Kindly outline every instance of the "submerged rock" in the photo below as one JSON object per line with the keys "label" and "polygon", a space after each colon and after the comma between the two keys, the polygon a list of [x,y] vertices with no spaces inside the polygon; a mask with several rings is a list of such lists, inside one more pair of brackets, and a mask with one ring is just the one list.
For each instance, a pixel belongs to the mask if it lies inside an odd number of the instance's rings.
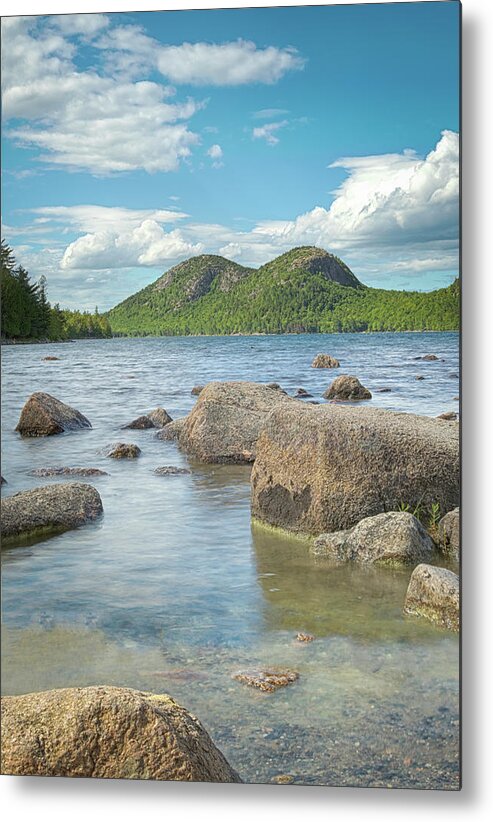
{"label": "submerged rock", "polygon": [[233,770],[197,719],[166,694],[159,695],[110,686],[60,689],[2,698],[2,770],[4,774],[132,779],[172,780],[212,782],[241,782],[238,774]]}
{"label": "submerged rock", "polygon": [[27,491],[23,491],[1,500],[1,525],[3,542],[16,541],[25,538],[43,537],[50,532],[60,532],[78,527],[96,519],[102,514],[103,508],[100,495],[93,486],[81,483],[66,483],[49,485]]}
{"label": "submerged rock", "polygon": [[[261,384],[246,382],[211,382],[202,391],[192,411],[177,428],[177,438],[181,446],[200,461],[208,463],[243,463],[254,462],[256,443],[260,429],[272,409],[279,405],[301,405],[280,391]],[[171,426],[166,426],[165,432]]]}
{"label": "submerged rock", "polygon": [[377,393],[388,393],[392,391],[393,390],[389,387],[382,387],[384,388],[377,389]]}
{"label": "submerged rock", "polygon": [[164,408],[157,408],[145,415],[142,415],[123,427],[123,429],[129,429],[144,430],[154,428],[162,428],[171,422],[173,420]]}
{"label": "submerged rock", "polygon": [[437,355],[431,354],[426,354],[428,355],[421,356],[417,356],[413,358],[416,361],[420,360],[425,361],[436,361],[439,359]]}
{"label": "submerged rock", "polygon": [[421,381],[425,379],[426,378],[422,375],[416,375],[415,378],[416,381]]}
{"label": "submerged rock", "polygon": [[191,393],[192,395],[197,396],[200,394],[203,389],[204,389],[205,385],[197,385],[192,388]]}
{"label": "submerged rock", "polygon": [[290,684],[299,679],[298,672],[286,669],[272,670],[274,669],[253,669],[251,670],[241,671],[233,675],[233,679],[266,692],[272,692],[280,688]]}
{"label": "submerged rock", "polygon": [[134,459],[140,456],[141,450],[137,445],[129,443],[117,443],[108,447],[106,453],[107,457],[115,459]]}
{"label": "submerged rock", "polygon": [[449,421],[453,421],[457,420],[458,416],[457,412],[451,411],[449,412],[445,412],[439,415],[438,416],[437,418],[442,420]]}
{"label": "submerged rock", "polygon": [[323,395],[326,400],[334,399],[346,401],[362,400],[371,399],[372,395],[370,391],[364,386],[360,382],[356,377],[341,375],[335,379]]}
{"label": "submerged rock", "polygon": [[59,361],[60,359],[59,357],[55,356],[46,356],[41,359],[44,361]]}
{"label": "submerged rock", "polygon": [[287,393],[281,386],[281,385],[275,382],[267,383],[267,387],[273,390],[275,390],[281,392],[282,394],[286,394]]}
{"label": "submerged rock", "polygon": [[321,534],[315,539],[311,547],[311,553],[317,556],[322,556],[340,562],[347,560],[344,548],[350,530],[344,530]]}
{"label": "submerged rock", "polygon": [[83,477],[94,476],[108,476],[107,472],[96,468],[76,467],[51,467],[45,468],[34,469],[28,473],[30,476],[37,477],[64,476],[79,476]]}
{"label": "submerged rock", "polygon": [[312,397],[312,395],[304,389],[302,388],[298,388],[295,396],[299,398],[302,397],[308,398]]}
{"label": "submerged rock", "polygon": [[340,362],[335,358],[330,355],[322,353],[319,353],[314,359],[311,365],[312,368],[336,368],[340,367]]}
{"label": "submerged rock", "polygon": [[190,470],[184,468],[172,466],[163,466],[155,469],[154,473],[159,476],[184,475],[191,474]]}
{"label": "submerged rock", "polygon": [[2,476],[4,475],[0,475],[0,483],[1,485],[6,484],[6,481],[4,477]]}
{"label": "submerged rock", "polygon": [[439,534],[439,542],[442,553],[458,562],[460,558],[460,509],[458,507],[444,515],[440,521],[438,526]]}
{"label": "submerged rock", "polygon": [[411,576],[405,599],[404,612],[424,617],[440,626],[455,631],[459,631],[460,597],[459,576],[447,569],[420,563],[414,570]]}
{"label": "submerged rock", "polygon": [[300,632],[296,635],[296,639],[298,642],[307,643],[313,642],[315,638],[313,635],[304,633],[305,632]]}
{"label": "submerged rock", "polygon": [[92,427],[88,419],[77,410],[44,392],[38,392],[31,395],[23,407],[19,421],[15,430],[25,437],[50,436],[72,430]]}
{"label": "submerged rock", "polygon": [[314,535],[349,529],[366,517],[398,509],[404,500],[412,510],[419,504],[424,511],[438,503],[441,510],[450,510],[459,504],[459,426],[445,426],[442,421],[428,417],[395,412],[377,408],[331,405],[316,406],[293,401],[278,406],[269,414],[262,428],[256,447],[256,458],[251,475],[252,497],[252,515],[263,522],[292,531]]}

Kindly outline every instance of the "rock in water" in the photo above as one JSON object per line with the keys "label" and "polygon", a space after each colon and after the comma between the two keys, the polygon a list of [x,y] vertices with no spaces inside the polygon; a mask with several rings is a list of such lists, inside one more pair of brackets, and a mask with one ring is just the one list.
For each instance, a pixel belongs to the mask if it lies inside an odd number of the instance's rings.
{"label": "rock in water", "polygon": [[406,512],[387,512],[361,520],[355,527],[348,531],[322,535],[314,542],[314,554],[328,556],[339,561],[350,561],[369,564],[401,565],[419,562],[432,557],[434,549],[433,542],[417,518]]}
{"label": "rock in water", "polygon": [[191,393],[193,396],[197,396],[201,393],[205,386],[203,385],[197,385],[192,388]]}
{"label": "rock in water", "polygon": [[302,405],[280,391],[261,384],[246,382],[211,382],[203,389],[193,409],[179,427],[177,438],[183,448],[202,462],[211,463],[249,463],[255,459],[256,444],[260,429],[270,413],[275,406]]}
{"label": "rock in water", "polygon": [[62,689],[2,698],[2,770],[4,774],[26,775],[219,782],[242,782],[220,752],[198,720],[167,695],[158,695],[119,687],[99,686],[94,687]]}
{"label": "rock in water", "polygon": [[162,428],[172,422],[172,418],[164,408],[159,407],[148,413],[148,417],[156,428]]}
{"label": "rock in water", "polygon": [[76,467],[50,467],[44,468],[35,469],[29,472],[29,476],[39,477],[62,476],[79,476],[83,477],[94,476],[108,476],[107,472],[96,468]]}
{"label": "rock in water", "polygon": [[360,382],[356,377],[341,375],[335,379],[324,393],[323,396],[326,399],[333,399],[347,401],[372,399],[372,393],[364,386]]}
{"label": "rock in water", "polygon": [[460,588],[458,575],[447,569],[420,563],[414,570],[411,576],[405,599],[404,612],[424,617],[440,626],[455,631],[459,631],[460,613]]}
{"label": "rock in water", "polygon": [[18,541],[25,538],[42,538],[51,532],[60,532],[78,527],[99,517],[103,511],[101,498],[97,490],[91,485],[80,483],[66,483],[49,485],[27,491],[20,492],[12,496],[3,499],[1,503],[1,525],[3,542]]}
{"label": "rock in water", "polygon": [[449,512],[440,520],[438,528],[439,528],[440,546],[443,553],[458,562],[460,558],[460,509],[458,507]]}
{"label": "rock in water", "polygon": [[453,421],[457,420],[458,416],[457,412],[452,411],[448,411],[450,412],[445,412],[439,415],[438,416],[437,418],[442,420],[449,421]]}
{"label": "rock in water", "polygon": [[319,353],[314,359],[311,365],[312,368],[336,368],[340,367],[340,362],[335,358],[330,355],[322,353]]}
{"label": "rock in water", "polygon": [[263,522],[295,532],[317,535],[351,528],[364,518],[388,511],[396,511],[404,501],[413,510],[419,503],[423,511],[430,510],[433,503],[439,503],[441,510],[452,510],[459,503],[459,426],[445,425],[437,419],[374,408],[332,405],[314,406],[294,401],[278,405],[268,416],[259,435],[251,480],[253,516]]}
{"label": "rock in water", "polygon": [[92,428],[91,424],[88,419],[77,410],[44,392],[38,392],[31,395],[23,407],[19,421],[15,430],[23,436],[28,437],[46,436],[60,434],[67,431],[84,428]]}
{"label": "rock in water", "polygon": [[183,417],[175,420],[165,426],[156,434],[156,438],[167,441],[175,441],[179,439],[179,436],[183,429],[187,418]]}
{"label": "rock in water", "polygon": [[189,475],[191,473],[189,469],[173,466],[162,466],[155,469],[154,473],[159,476],[185,475]]}
{"label": "rock in water", "polygon": [[140,456],[141,450],[137,445],[129,443],[116,443],[108,448],[106,451],[106,456],[115,459],[134,459]]}
{"label": "rock in water", "polygon": [[126,429],[139,430],[143,430],[150,429],[155,427],[153,423],[147,415],[142,415],[131,422],[121,427],[124,431]]}
{"label": "rock in water", "polygon": [[278,689],[294,682],[299,679],[299,674],[295,671],[284,669],[275,670],[254,669],[239,672],[233,675],[233,679],[266,692],[273,692]]}

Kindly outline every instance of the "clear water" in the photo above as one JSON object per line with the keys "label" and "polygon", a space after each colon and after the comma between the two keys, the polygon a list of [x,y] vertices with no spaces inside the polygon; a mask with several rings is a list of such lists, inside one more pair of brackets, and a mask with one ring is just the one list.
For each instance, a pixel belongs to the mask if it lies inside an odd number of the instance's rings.
{"label": "clear water", "polygon": [[[354,374],[374,392],[372,405],[430,415],[458,409],[458,335],[453,333],[409,333],[405,334],[133,339],[76,342],[59,345],[8,346],[2,349],[2,453],[3,495],[62,479],[41,480],[27,476],[30,469],[60,465],[104,468],[110,476],[91,479],[103,498],[105,514],[98,523],[30,545],[3,550],[2,693],[11,694],[64,686],[106,683],[168,693],[196,714],[245,781],[270,782],[282,775],[299,784],[356,785],[455,789],[459,785],[458,636],[401,614],[410,571],[344,567],[335,569],[310,556],[305,543],[250,526],[248,467],[192,465],[174,443],[157,440],[154,431],[121,431],[120,426],[160,404],[176,419],[192,409],[191,387],[217,378],[279,382],[290,394],[302,386],[318,400],[336,372]],[[26,397],[40,389],[80,409],[92,421],[92,430],[43,439],[21,439],[13,430]],[[298,683],[266,695],[231,679],[236,670],[264,665],[288,666],[301,673]],[[105,446],[114,441],[136,442],[143,453],[136,461],[112,461],[101,455]],[[310,369],[311,360],[322,350],[341,360],[339,372]],[[189,466],[192,474],[160,477],[152,472],[161,465]],[[314,634],[316,641],[305,645],[294,640],[298,630]],[[439,362],[413,361],[414,356],[437,353]],[[60,357],[58,362],[41,361],[48,354]],[[376,393],[380,387],[391,387],[391,393]]]}

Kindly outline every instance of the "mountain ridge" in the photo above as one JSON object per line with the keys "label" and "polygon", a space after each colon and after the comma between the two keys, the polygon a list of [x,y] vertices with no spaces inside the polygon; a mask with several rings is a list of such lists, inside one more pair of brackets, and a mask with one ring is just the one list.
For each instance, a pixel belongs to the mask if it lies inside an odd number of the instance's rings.
{"label": "mountain ridge", "polygon": [[447,288],[427,293],[374,289],[361,283],[344,262],[326,250],[310,246],[293,248],[257,269],[246,267],[218,255],[200,255],[186,260],[171,268],[155,281],[117,305],[107,313],[114,333],[135,335],[156,334],[174,335],[256,333],[308,333],[342,331],[397,330],[453,330],[459,327],[459,285],[454,283]]}

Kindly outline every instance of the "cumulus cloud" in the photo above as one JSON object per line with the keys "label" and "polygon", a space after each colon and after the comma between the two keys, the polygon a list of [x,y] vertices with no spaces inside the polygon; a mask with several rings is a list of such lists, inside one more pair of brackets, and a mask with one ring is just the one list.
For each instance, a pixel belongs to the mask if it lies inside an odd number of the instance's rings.
{"label": "cumulus cloud", "polygon": [[225,164],[222,162],[223,154],[223,150],[219,144],[214,144],[206,152],[207,156],[211,158],[212,162],[212,166],[215,168],[220,168]]}
{"label": "cumulus cloud", "polygon": [[147,219],[131,231],[122,233],[103,231],[82,236],[68,246],[61,261],[61,269],[82,269],[127,268],[139,266],[158,266],[200,253],[204,250],[203,243],[189,243],[178,228],[167,233],[155,220]]}
{"label": "cumulus cloud", "polygon": [[80,35],[90,38],[99,33],[110,25],[110,20],[107,15],[98,13],[84,13],[80,14],[74,14],[54,15],[49,20],[66,35]]}
{"label": "cumulus cloud", "polygon": [[49,223],[53,225],[60,225],[67,229],[92,233],[104,231],[124,232],[137,227],[145,220],[152,220],[158,223],[168,223],[183,219],[189,215],[181,212],[164,209],[157,210],[145,209],[130,209],[122,207],[110,207],[85,204],[74,206],[49,206],[33,208],[28,211],[32,214],[37,215],[34,219],[35,224]]}
{"label": "cumulus cloud", "polygon": [[264,139],[269,145],[274,146],[280,142],[275,132],[289,124],[287,120],[282,121],[270,123],[254,128],[252,133],[253,139]]}

